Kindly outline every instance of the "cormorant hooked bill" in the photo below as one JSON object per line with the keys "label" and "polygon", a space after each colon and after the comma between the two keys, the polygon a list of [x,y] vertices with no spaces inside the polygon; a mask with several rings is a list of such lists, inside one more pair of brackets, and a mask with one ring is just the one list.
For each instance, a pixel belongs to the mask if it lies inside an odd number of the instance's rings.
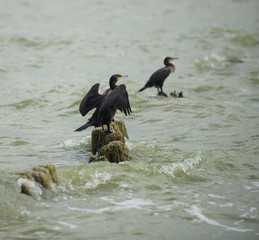
{"label": "cormorant hooked bill", "polygon": [[154,86],[157,88],[159,96],[160,95],[162,95],[167,97],[167,94],[163,92],[162,88],[164,83],[164,82],[169,75],[175,71],[175,66],[171,61],[179,58],[166,57],[164,60],[165,67],[162,68],[153,73],[147,82],[144,87],[139,90],[140,92],[146,89]]}
{"label": "cormorant hooked bill", "polygon": [[[109,82],[110,88],[105,91],[102,95],[98,93],[100,84],[98,83],[92,86],[92,87],[88,92],[81,102],[79,108],[81,115],[84,116],[92,109],[97,108],[91,117],[89,118],[87,123],[75,130],[76,131],[81,131],[86,129],[91,126],[100,127],[101,125],[103,131],[111,132],[110,125],[111,121],[114,121],[114,117],[116,113],[117,109],[118,109],[126,115],[132,113],[129,100],[128,93],[124,84],[116,85],[117,81],[121,79],[122,75],[116,74],[111,77]],[[104,124],[108,125],[107,126],[107,130],[104,129]]]}

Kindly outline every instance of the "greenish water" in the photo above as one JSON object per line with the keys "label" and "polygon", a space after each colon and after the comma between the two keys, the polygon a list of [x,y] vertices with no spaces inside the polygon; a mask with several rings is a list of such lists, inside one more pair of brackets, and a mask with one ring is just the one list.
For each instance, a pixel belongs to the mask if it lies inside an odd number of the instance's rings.
{"label": "greenish water", "polygon": [[[259,4],[258,0],[191,1],[183,0],[117,1],[88,0],[60,1],[2,0],[0,4],[0,84],[1,88],[0,119],[0,239],[259,239],[259,177],[258,173],[259,115],[259,19],[258,14]],[[128,74],[128,78],[123,80],[129,93],[133,114],[127,117],[118,112],[115,118],[124,120],[130,137],[126,143],[134,160],[119,164],[100,163],[88,164],[91,154],[90,137],[92,128],[78,134],[72,131],[86,122],[86,118],[82,118],[78,111],[80,100],[93,84],[100,82],[102,91],[107,88],[109,78],[113,73]],[[51,193],[34,186],[34,190],[38,195],[37,201],[19,193],[19,184],[14,179],[12,173],[31,169],[37,164],[55,164],[61,184]],[[183,91],[184,99],[156,97],[156,89],[148,89],[141,93],[137,92],[156,69],[161,68],[164,56],[180,57],[175,63],[177,71],[165,81],[164,92]],[[231,57],[242,59],[242,63],[225,61]]]}

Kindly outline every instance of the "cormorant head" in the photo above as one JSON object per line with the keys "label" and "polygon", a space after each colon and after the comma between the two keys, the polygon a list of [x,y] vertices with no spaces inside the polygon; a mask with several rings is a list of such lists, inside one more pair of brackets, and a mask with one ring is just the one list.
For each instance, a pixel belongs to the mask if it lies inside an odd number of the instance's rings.
{"label": "cormorant head", "polygon": [[121,79],[123,77],[128,77],[126,76],[127,75],[123,76],[119,74],[115,74],[111,76],[109,83],[110,83],[110,87],[112,90],[117,87],[116,82],[117,84],[117,81]]}
{"label": "cormorant head", "polygon": [[166,57],[164,60],[165,67],[166,66],[172,65],[172,61],[176,59],[180,59],[176,57],[175,58],[171,57]]}

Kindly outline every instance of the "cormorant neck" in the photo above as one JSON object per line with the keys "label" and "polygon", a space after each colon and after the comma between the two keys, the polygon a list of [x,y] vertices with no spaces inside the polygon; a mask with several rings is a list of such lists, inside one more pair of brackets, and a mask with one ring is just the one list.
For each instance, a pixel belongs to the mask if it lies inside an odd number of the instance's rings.
{"label": "cormorant neck", "polygon": [[175,65],[171,62],[165,62],[165,66],[173,66]]}
{"label": "cormorant neck", "polygon": [[173,72],[175,71],[175,65],[172,63],[170,63],[165,66],[168,67],[169,67],[172,73]]}
{"label": "cormorant neck", "polygon": [[117,87],[116,82],[117,81],[115,81],[112,79],[111,78],[109,85],[110,83],[110,89],[112,90],[116,88]]}

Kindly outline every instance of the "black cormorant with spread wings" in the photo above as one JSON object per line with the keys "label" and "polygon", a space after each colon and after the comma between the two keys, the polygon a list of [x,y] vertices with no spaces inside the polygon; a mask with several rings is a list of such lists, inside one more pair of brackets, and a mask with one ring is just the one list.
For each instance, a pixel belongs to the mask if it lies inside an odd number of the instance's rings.
{"label": "black cormorant with spread wings", "polygon": [[147,82],[144,87],[139,90],[140,92],[146,89],[147,88],[153,87],[153,86],[157,88],[159,96],[160,95],[162,95],[167,97],[167,94],[163,92],[163,89],[162,89],[164,82],[169,75],[175,71],[175,66],[171,61],[179,58],[166,57],[164,60],[165,67],[162,68],[153,73]]}
{"label": "black cormorant with spread wings", "polygon": [[[96,109],[92,116],[88,120],[88,122],[79,128],[74,131],[81,131],[86,129],[91,126],[99,127],[102,126],[103,131],[111,132],[110,125],[111,121],[114,121],[114,117],[118,109],[126,115],[128,115],[132,112],[131,109],[128,95],[125,84],[116,85],[117,81],[121,79],[122,75],[116,74],[111,77],[109,82],[110,88],[105,91],[102,95],[98,93],[100,84],[98,83],[92,86],[92,87],[88,92],[81,102],[79,108],[81,115],[84,116],[91,110],[95,108]],[[105,124],[107,125],[107,130],[103,129]]]}

